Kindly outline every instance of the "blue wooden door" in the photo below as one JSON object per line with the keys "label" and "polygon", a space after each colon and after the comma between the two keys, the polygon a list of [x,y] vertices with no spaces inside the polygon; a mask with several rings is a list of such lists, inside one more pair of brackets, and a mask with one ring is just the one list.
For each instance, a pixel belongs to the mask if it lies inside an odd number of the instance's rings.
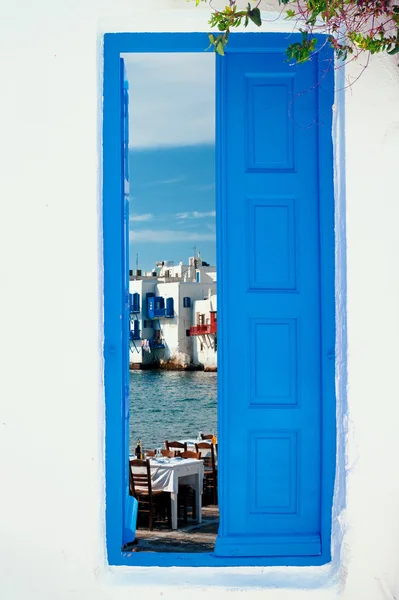
{"label": "blue wooden door", "polygon": [[124,472],[125,507],[124,514],[125,521],[123,529],[123,544],[133,541],[135,537],[135,518],[137,514],[135,502],[129,496],[129,480],[128,476],[129,460],[129,432],[130,402],[129,375],[130,341],[129,291],[129,89],[124,62],[121,57],[120,62],[120,73],[121,91],[120,95],[121,105],[121,134],[120,139],[122,140],[121,151],[122,178],[121,187],[123,196],[124,216],[124,235],[125,241],[124,245],[123,270],[124,302],[122,319],[123,323],[122,356],[124,380],[123,388],[124,392],[123,404],[124,408],[124,463],[125,467]]}
{"label": "blue wooden door", "polygon": [[253,42],[240,49],[240,36],[233,36],[233,42],[218,67],[218,122],[219,172],[218,229],[219,381],[220,493],[221,523],[215,553],[220,556],[322,556],[329,558],[330,520],[334,465],[334,415],[330,406],[334,401],[334,332],[334,264],[331,132],[332,74],[323,72],[317,60],[296,67],[288,66],[284,52],[287,37],[282,35],[253,36]]}

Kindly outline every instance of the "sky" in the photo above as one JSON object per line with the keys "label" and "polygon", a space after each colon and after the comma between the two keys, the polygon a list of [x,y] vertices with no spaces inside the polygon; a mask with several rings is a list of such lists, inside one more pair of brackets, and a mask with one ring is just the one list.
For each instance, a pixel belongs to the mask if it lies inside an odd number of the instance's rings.
{"label": "sky", "polygon": [[214,54],[163,53],[159,54],[132,54],[124,56],[129,87],[129,113],[130,243],[130,268],[135,269],[138,256],[138,269],[151,270],[159,260],[173,260],[177,265],[181,260],[186,264],[195,247],[203,259],[214,265],[216,260],[215,231],[215,150],[214,146],[215,114],[215,93]]}

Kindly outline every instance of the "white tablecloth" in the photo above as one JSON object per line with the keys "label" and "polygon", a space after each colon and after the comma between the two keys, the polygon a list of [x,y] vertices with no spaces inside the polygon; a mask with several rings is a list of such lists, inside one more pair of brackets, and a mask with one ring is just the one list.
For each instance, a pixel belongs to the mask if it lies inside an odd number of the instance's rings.
{"label": "white tablecloth", "polygon": [[[203,478],[204,468],[203,462],[197,459],[167,458],[150,458],[151,480],[153,490],[160,490],[177,494],[178,490],[179,481],[184,480],[184,483],[195,484],[195,477]],[[135,467],[135,472],[145,472],[146,467]],[[134,459],[134,457],[129,458]]]}
{"label": "white tablecloth", "polygon": [[204,468],[202,461],[194,459],[182,459],[177,457],[169,459],[167,458],[160,459],[150,458],[152,490],[164,490],[162,491],[177,493],[178,491],[179,480],[182,482],[195,485],[195,475],[199,475],[202,480]]}

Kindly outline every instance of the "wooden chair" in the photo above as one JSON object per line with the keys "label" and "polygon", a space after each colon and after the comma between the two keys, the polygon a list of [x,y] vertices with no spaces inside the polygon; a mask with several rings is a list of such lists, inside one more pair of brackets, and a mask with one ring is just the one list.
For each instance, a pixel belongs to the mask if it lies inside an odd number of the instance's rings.
{"label": "wooden chair", "polygon": [[209,492],[212,494],[213,502],[216,506],[218,504],[217,495],[217,474],[214,445],[206,442],[195,443],[195,448],[196,452],[200,452],[201,458],[204,463],[204,492]]}
{"label": "wooden chair", "polygon": [[161,449],[161,455],[168,458],[172,458],[174,457],[176,453],[174,451],[165,449]]}
{"label": "wooden chair", "polygon": [[201,458],[201,456],[200,452],[188,451],[188,450],[180,453],[179,454],[180,457],[185,459],[190,458],[197,459],[197,460]]}
{"label": "wooden chair", "polygon": [[[196,518],[196,498],[195,493],[192,487],[188,484],[179,484],[178,495],[179,508],[183,508],[184,523],[187,524],[188,520],[187,515],[187,510],[189,505],[191,505],[192,511],[192,517],[194,521]],[[199,452],[185,451],[179,454],[180,458],[187,459],[192,458],[198,460],[202,457]]]}
{"label": "wooden chair", "polygon": [[129,472],[130,494],[134,496],[138,502],[138,511],[142,513],[148,513],[149,517],[149,530],[153,530],[153,522],[156,514],[163,515],[166,507],[168,518],[168,524],[171,529],[171,519],[170,502],[166,501],[168,494],[160,490],[152,491],[150,463],[149,460],[136,460],[129,460]]}
{"label": "wooden chair", "polygon": [[164,445],[165,443],[165,447],[167,450],[171,450],[175,452],[175,457],[179,453],[183,451],[187,451],[187,444],[186,442],[182,443],[177,441],[173,441],[169,442],[170,441],[165,440]]}
{"label": "wooden chair", "polygon": [[201,439],[204,440],[212,440],[214,436],[214,434],[201,434]]}
{"label": "wooden chair", "polygon": [[154,450],[144,450],[144,455],[147,457],[154,457],[156,453],[156,451]]}

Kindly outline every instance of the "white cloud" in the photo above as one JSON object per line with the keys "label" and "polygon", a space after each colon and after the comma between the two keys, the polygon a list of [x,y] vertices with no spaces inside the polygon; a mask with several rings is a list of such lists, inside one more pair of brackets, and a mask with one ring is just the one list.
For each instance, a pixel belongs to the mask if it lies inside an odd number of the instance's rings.
{"label": "white cloud", "polygon": [[214,143],[215,131],[215,57],[213,52],[205,53],[148,53],[124,55],[129,86],[129,146],[137,148],[143,148]]}
{"label": "white cloud", "polygon": [[130,217],[130,221],[142,222],[147,221],[153,220],[154,216],[150,213],[146,213],[148,214],[144,214],[132,215]]}
{"label": "white cloud", "polygon": [[215,241],[215,233],[199,233],[177,230],[141,230],[139,231],[130,231],[130,241],[139,242],[173,243],[180,242],[186,242]]}
{"label": "white cloud", "polygon": [[161,185],[168,185],[182,182],[187,178],[183,177],[177,177],[179,178],[174,178],[162,180],[156,180],[148,182],[143,183],[141,187],[151,187]]}
{"label": "white cloud", "polygon": [[195,219],[202,218],[213,217],[217,216],[215,211],[204,212],[192,211],[191,212],[187,212],[177,213],[176,217],[179,219]]}

